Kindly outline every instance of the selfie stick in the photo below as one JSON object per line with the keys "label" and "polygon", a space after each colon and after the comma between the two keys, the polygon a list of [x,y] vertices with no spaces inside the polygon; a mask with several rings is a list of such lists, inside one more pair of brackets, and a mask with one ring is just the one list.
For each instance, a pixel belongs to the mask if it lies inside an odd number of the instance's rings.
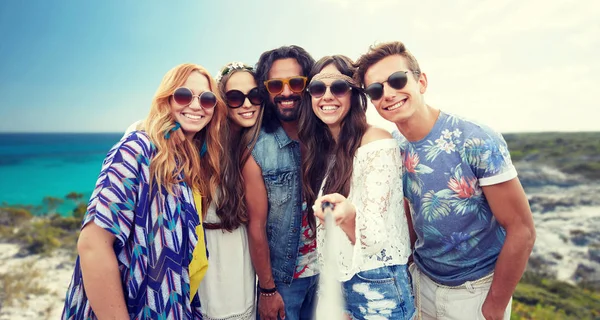
{"label": "selfie stick", "polygon": [[316,320],[343,320],[344,309],[341,284],[339,281],[339,273],[337,259],[339,252],[334,234],[336,228],[332,211],[335,206],[329,202],[322,202],[321,208],[325,215],[325,228],[327,231],[325,242],[323,255],[324,261],[323,268],[320,273],[320,281],[319,298]]}

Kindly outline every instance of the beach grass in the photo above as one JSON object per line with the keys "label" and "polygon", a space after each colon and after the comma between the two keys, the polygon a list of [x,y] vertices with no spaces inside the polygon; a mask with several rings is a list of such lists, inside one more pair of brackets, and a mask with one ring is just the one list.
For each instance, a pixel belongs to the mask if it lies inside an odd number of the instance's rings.
{"label": "beach grass", "polygon": [[10,307],[14,306],[27,307],[28,296],[37,296],[44,295],[49,293],[48,289],[42,285],[43,279],[43,275],[42,271],[36,268],[31,263],[22,263],[21,265],[11,268],[11,272],[0,273],[0,310],[4,307]]}

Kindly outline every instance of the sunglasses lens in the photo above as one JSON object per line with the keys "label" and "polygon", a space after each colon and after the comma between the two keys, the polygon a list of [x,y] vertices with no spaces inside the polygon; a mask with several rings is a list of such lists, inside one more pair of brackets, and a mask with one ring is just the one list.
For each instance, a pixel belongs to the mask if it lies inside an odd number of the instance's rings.
{"label": "sunglasses lens", "polygon": [[216,96],[211,92],[207,91],[203,92],[200,96],[200,104],[203,108],[208,109],[214,108],[217,102]]}
{"label": "sunglasses lens", "polygon": [[245,96],[241,91],[237,90],[229,90],[225,95],[225,97],[227,101],[227,105],[231,108],[236,108],[242,106],[244,102]]}
{"label": "sunglasses lens", "polygon": [[277,94],[283,91],[283,82],[280,80],[270,80],[266,82],[266,87],[270,94]]}
{"label": "sunglasses lens", "polygon": [[380,83],[373,83],[367,87],[365,91],[371,100],[378,100],[382,97],[383,93],[383,85]]}
{"label": "sunglasses lens", "polygon": [[345,81],[341,80],[336,80],[331,84],[330,89],[332,94],[336,96],[342,96],[346,94],[350,89],[350,88],[349,84]]}
{"label": "sunglasses lens", "polygon": [[321,81],[316,80],[318,81],[314,81],[309,84],[308,91],[311,96],[315,98],[318,98],[324,95],[326,91],[326,85]]}
{"label": "sunglasses lens", "polygon": [[193,94],[192,93],[189,89],[181,87],[181,88],[176,89],[174,93],[173,92],[173,97],[175,102],[180,105],[186,105],[190,104],[193,98]]}
{"label": "sunglasses lens", "polygon": [[404,88],[407,83],[407,73],[406,73],[402,71],[398,71],[390,75],[388,79],[388,84],[393,88],[398,90]]}
{"label": "sunglasses lens", "polygon": [[260,95],[258,88],[252,88],[254,89],[250,90],[247,96],[251,104],[256,105],[260,105],[262,102],[262,98]]}
{"label": "sunglasses lens", "polygon": [[301,92],[305,89],[306,83],[306,78],[302,77],[293,77],[289,79],[289,84],[290,90],[296,93],[300,93]]}

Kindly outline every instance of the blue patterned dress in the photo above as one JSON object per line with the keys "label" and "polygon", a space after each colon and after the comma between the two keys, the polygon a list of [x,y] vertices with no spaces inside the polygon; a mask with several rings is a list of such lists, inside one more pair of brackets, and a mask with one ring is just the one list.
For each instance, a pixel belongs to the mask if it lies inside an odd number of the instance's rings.
{"label": "blue patterned dress", "polygon": [[[202,319],[198,295],[191,301],[188,269],[197,240],[196,228],[200,223],[194,202],[192,189],[183,182],[176,186],[174,195],[170,195],[165,188],[149,187],[149,174],[150,162],[157,150],[144,132],[135,131],[125,137],[110,150],[102,165],[102,169],[89,203],[83,225],[92,222],[114,234],[116,238],[114,248],[117,258],[127,307],[131,319]],[[84,289],[79,256],[76,261],[75,268],[66,296],[62,319],[96,319]]]}

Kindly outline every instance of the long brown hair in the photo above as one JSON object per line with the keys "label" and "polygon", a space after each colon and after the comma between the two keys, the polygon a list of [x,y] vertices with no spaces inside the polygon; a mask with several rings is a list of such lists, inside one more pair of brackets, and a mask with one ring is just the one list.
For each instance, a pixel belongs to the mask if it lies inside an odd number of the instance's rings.
{"label": "long brown hair", "polygon": [[[368,128],[366,117],[366,96],[362,89],[351,85],[351,96],[350,109],[340,125],[340,130],[337,144],[327,125],[320,120],[313,112],[311,98],[306,92],[301,104],[299,128],[299,138],[304,148],[302,155],[302,186],[305,199],[308,205],[309,223],[313,229],[315,225],[314,213],[312,209],[312,205],[316,199],[324,179],[327,175],[326,182],[323,189],[323,194],[339,193],[347,197],[350,190],[353,167],[354,154],[360,146],[362,137]],[[332,64],[343,74],[352,78],[356,70],[351,59],[343,55],[325,56],[316,63],[310,73],[309,78],[311,79],[328,65]]]}
{"label": "long brown hair", "polygon": [[[245,200],[245,193],[244,182],[242,174],[242,169],[249,157],[258,137],[260,131],[264,108],[261,106],[258,111],[257,121],[254,126],[247,128],[242,127],[239,133],[232,130],[232,126],[237,125],[232,123],[232,120],[228,116],[227,127],[223,135],[223,142],[228,153],[223,158],[221,192],[217,208],[217,215],[220,219],[220,228],[231,231],[248,222],[248,215]],[[254,70],[242,69],[236,69],[224,75],[219,81],[219,91],[224,98],[226,85],[231,76],[238,72],[247,72],[251,74],[256,82],[256,76]]]}
{"label": "long brown hair", "polygon": [[[157,152],[150,164],[150,185],[165,186],[169,193],[173,193],[175,185],[183,181],[191,187],[198,190],[202,195],[202,213],[204,217],[210,202],[215,198],[220,179],[221,166],[220,162],[223,152],[223,145],[219,139],[226,120],[226,108],[217,88],[216,82],[204,68],[195,64],[181,64],[168,71],[158,88],[152,101],[150,112],[140,129],[145,130],[153,144],[156,146]],[[209,88],[217,96],[217,103],[210,122],[190,140],[183,138],[182,129],[178,129],[170,138],[165,138],[165,133],[171,131],[175,126],[175,120],[171,113],[171,97],[175,89],[183,85],[192,72],[198,72],[206,77],[209,83]],[[206,155],[201,158],[199,152],[204,144],[206,147]]]}

